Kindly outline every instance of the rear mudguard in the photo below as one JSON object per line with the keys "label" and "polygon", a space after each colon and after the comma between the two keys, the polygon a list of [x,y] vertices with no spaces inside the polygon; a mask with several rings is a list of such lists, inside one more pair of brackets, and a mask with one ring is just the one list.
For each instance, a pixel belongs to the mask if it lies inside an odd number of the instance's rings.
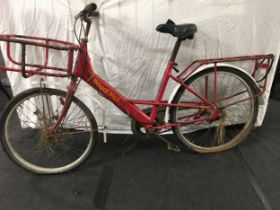
{"label": "rear mudguard", "polygon": [[[246,74],[253,81],[257,88],[258,87],[259,89],[259,86],[255,80],[248,72],[241,68],[230,64],[224,63],[217,63],[217,67],[230,67],[236,69],[236,71],[240,71]],[[204,71],[210,68],[214,68],[214,64],[208,64],[200,67],[193,73],[187,78],[184,80],[186,80],[197,74],[202,71]],[[171,103],[173,100],[175,96],[181,85],[179,83],[174,89],[170,96],[168,100],[168,103]],[[165,122],[168,123],[170,118],[170,107],[167,107],[166,109],[165,118]],[[259,105],[262,105],[264,100],[262,96],[260,96],[258,97],[259,103]]]}

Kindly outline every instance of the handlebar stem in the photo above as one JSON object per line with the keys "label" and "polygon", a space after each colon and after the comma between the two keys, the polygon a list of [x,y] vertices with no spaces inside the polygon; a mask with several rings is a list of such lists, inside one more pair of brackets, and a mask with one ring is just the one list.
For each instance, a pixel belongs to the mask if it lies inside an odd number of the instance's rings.
{"label": "handlebar stem", "polygon": [[91,25],[91,21],[88,19],[84,19],[84,20],[86,23],[85,37],[85,39],[88,39],[88,36],[90,31]]}

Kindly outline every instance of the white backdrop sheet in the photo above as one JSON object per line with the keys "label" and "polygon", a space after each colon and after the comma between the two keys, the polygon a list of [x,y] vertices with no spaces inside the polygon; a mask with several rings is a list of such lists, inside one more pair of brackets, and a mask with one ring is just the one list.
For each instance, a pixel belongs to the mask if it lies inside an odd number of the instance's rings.
{"label": "white backdrop sheet", "polygon": [[[167,62],[176,39],[170,35],[157,33],[155,29],[158,24],[165,23],[169,17],[176,23],[194,23],[199,27],[194,40],[183,42],[177,61],[181,70],[194,60],[204,58],[273,53],[278,60],[280,49],[280,18],[279,13],[280,1],[274,0],[261,1],[256,0],[135,0],[102,0],[97,2],[99,7],[100,17],[94,18],[89,43],[89,50],[96,72],[126,96],[136,99],[153,99],[155,95]],[[0,0],[0,33],[30,35],[55,38],[75,42],[73,31],[74,16],[90,1],[74,0],[51,0],[47,1],[35,0]],[[82,83],[79,89],[97,98],[106,107],[106,126],[110,131],[125,132],[129,130],[130,120],[112,104],[106,101],[93,90]],[[14,95],[33,86],[32,81],[39,81],[39,77],[24,79],[18,73],[9,73]],[[265,95],[265,104],[261,106],[257,124],[260,125],[265,115],[269,93],[276,66],[276,61],[268,80],[268,89]],[[78,95],[87,104],[96,115],[99,124],[102,117],[102,111],[97,104],[88,97]],[[59,53],[54,53],[50,58],[52,63],[59,64],[63,59]],[[165,96],[166,100],[172,91],[174,84],[170,83]],[[68,82],[61,79],[47,78],[47,80],[55,81],[62,85]],[[37,55],[35,51],[32,55],[36,58]],[[15,51],[15,55],[19,56],[19,52]]]}

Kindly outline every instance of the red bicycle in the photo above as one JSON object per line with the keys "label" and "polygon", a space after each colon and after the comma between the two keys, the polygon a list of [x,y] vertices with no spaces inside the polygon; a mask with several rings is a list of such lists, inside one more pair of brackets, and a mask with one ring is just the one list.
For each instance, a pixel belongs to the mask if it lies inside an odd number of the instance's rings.
{"label": "red bicycle", "polygon": [[[265,90],[267,77],[273,62],[273,54],[196,60],[180,73],[175,60],[182,41],[193,38],[197,28],[195,24],[187,24],[177,25],[170,20],[158,26],[157,31],[170,34],[177,38],[176,43],[168,63],[157,94],[155,100],[141,100],[129,99],[115,89],[95,73],[91,64],[87,50],[88,36],[91,25],[90,16],[97,16],[96,5],[92,3],[86,6],[75,18],[86,24],[83,29],[84,37],[77,37],[79,45],[54,39],[15,35],[0,35],[0,40],[6,42],[7,56],[12,63],[21,66],[17,68],[0,66],[1,70],[21,72],[24,78],[37,75],[71,78],[67,92],[42,86],[24,91],[13,98],[6,107],[1,117],[1,141],[3,148],[7,154],[15,163],[24,168],[35,173],[48,174],[65,172],[75,168],[85,161],[96,146],[98,127],[94,116],[87,106],[74,95],[81,79],[95,89],[103,96],[112,102],[132,119],[132,132],[143,135],[148,134],[158,135],[171,130],[187,146],[196,152],[205,153],[211,153],[227,150],[239,144],[250,132],[255,122],[258,111],[259,98]],[[67,66],[63,68],[48,65],[49,50],[65,51],[68,55]],[[43,48],[45,52],[45,60],[43,64],[33,64],[26,61],[26,50],[28,46]],[[248,61],[253,62],[253,69],[251,74],[227,62]],[[178,84],[168,100],[162,100],[169,80],[173,80]],[[20,44],[21,54],[20,62],[11,56],[11,44]],[[177,150],[176,146],[162,137],[170,149]],[[74,51],[78,51],[77,60],[73,69]],[[150,105],[149,109],[142,110],[136,105]]]}

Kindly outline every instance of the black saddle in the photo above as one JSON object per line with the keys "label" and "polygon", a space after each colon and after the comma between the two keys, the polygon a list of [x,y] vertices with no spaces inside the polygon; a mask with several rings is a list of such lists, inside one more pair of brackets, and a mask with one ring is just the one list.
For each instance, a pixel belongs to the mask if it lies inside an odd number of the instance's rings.
{"label": "black saddle", "polygon": [[172,20],[168,19],[168,20],[165,24],[161,24],[157,26],[156,30],[163,33],[167,33],[171,34],[175,37],[177,37],[182,40],[189,39],[193,39],[195,32],[197,32],[197,26],[194,24],[184,24],[176,25]]}

